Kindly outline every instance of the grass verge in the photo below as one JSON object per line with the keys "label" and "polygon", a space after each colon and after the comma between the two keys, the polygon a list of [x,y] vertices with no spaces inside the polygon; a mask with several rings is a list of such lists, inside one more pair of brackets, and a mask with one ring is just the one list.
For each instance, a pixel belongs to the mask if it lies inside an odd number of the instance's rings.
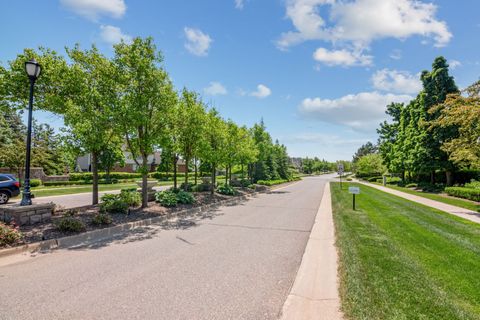
{"label": "grass verge", "polygon": [[478,274],[480,267],[480,225],[360,184],[361,193],[357,198],[357,211],[352,211],[352,197],[345,186],[341,191],[337,182],[331,184],[333,210],[340,261],[340,290],[343,311],[348,319],[480,319],[480,278]]}
{"label": "grass verge", "polygon": [[[92,192],[92,185],[81,185],[79,186],[68,186],[46,187],[42,187],[32,188],[32,192],[37,198],[40,197],[64,195],[83,193]],[[138,187],[137,183],[122,183],[118,184],[103,184],[99,185],[99,192],[107,191],[118,190],[125,188]],[[173,182],[169,181],[161,181],[156,186],[173,185]]]}

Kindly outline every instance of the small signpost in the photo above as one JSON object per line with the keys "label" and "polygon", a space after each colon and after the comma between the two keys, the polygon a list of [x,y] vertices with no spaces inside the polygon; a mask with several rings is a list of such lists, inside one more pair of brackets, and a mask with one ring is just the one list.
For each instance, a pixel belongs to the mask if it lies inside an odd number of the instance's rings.
{"label": "small signpost", "polygon": [[337,167],[338,169],[338,173],[340,177],[340,187],[342,190],[342,176],[344,173],[344,167],[343,163],[338,163]]}
{"label": "small signpost", "polygon": [[353,210],[355,210],[356,209],[355,204],[355,196],[356,194],[360,194],[360,188],[358,187],[349,187],[349,193],[353,195]]}

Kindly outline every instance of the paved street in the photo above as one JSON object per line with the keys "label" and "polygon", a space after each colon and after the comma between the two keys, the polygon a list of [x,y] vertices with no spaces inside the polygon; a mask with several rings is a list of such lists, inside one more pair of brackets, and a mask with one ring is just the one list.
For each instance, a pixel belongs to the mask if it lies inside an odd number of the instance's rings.
{"label": "paved street", "polygon": [[[40,197],[33,199],[33,203],[37,203],[39,204],[52,202],[61,207],[67,209],[86,206],[90,205],[92,202],[92,192],[82,193],[66,195],[50,196],[44,197]],[[112,191],[99,192],[99,198],[104,194],[113,194],[120,193],[120,190],[110,190]],[[159,186],[154,188],[154,189],[158,191],[165,190],[172,186]],[[20,197],[17,198],[8,203],[16,203],[21,201]]]}
{"label": "paved street", "polygon": [[223,207],[210,212],[201,219],[181,221],[173,224],[140,229],[113,240],[84,248],[68,250],[59,250],[0,267],[0,319],[258,319],[277,319],[294,280],[320,203],[326,181],[334,175],[310,177],[269,194],[263,194],[240,205]]}

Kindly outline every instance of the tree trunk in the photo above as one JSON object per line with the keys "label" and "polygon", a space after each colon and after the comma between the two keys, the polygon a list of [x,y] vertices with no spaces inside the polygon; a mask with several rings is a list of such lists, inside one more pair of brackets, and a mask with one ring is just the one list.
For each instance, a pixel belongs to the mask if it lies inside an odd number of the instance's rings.
{"label": "tree trunk", "polygon": [[405,174],[405,170],[402,170],[402,175],[401,179],[402,177],[402,182],[405,183],[405,177],[406,179]]}
{"label": "tree trunk", "polygon": [[245,179],[244,174],[244,165],[242,161],[241,165],[242,179],[243,181]]}
{"label": "tree trunk", "polygon": [[225,179],[225,185],[229,184],[228,183],[229,170],[229,166],[226,166]]}
{"label": "tree trunk", "polygon": [[448,170],[444,173],[446,173],[446,182],[447,186],[452,186],[453,184],[453,172]]}
{"label": "tree trunk", "polygon": [[196,186],[197,184],[198,168],[197,158],[195,156],[194,161],[194,168],[195,172],[194,175],[194,180]]}
{"label": "tree trunk", "polygon": [[178,189],[177,188],[177,166],[178,158],[176,154],[174,154],[173,163],[174,183],[174,190]]}
{"label": "tree trunk", "polygon": [[215,194],[214,193],[215,187],[216,169],[216,168],[214,164],[212,164],[211,181],[211,195]]}
{"label": "tree trunk", "polygon": [[142,154],[142,208],[146,208],[148,205],[148,169],[147,171],[148,161],[147,156],[146,154]]}
{"label": "tree trunk", "polygon": [[187,158],[185,158],[185,167],[186,165],[185,180],[184,191],[188,192],[188,181],[189,165],[189,159]]}
{"label": "tree trunk", "polygon": [[435,170],[432,170],[430,176],[431,181],[430,182],[432,185],[435,184]]}
{"label": "tree trunk", "polygon": [[231,186],[232,180],[232,166],[230,166],[229,171],[229,183]]}
{"label": "tree trunk", "polygon": [[96,205],[99,201],[98,196],[98,157],[97,152],[92,152],[91,155],[91,159],[92,179],[92,184],[93,182],[92,189],[92,205]]}

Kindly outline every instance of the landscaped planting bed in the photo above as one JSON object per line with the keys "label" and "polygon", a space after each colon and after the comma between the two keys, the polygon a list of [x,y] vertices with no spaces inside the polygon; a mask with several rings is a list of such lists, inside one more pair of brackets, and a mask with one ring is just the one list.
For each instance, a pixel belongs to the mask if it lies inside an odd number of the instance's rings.
{"label": "landscaped planting bed", "polygon": [[[23,226],[18,230],[22,233],[23,237],[13,245],[21,245],[44,240],[59,238],[80,233],[140,220],[160,216],[166,216],[173,213],[218,202],[224,200],[242,196],[255,192],[248,188],[238,189],[235,195],[224,195],[216,193],[212,196],[209,192],[197,192],[193,193],[196,202],[189,204],[185,204],[182,202],[190,202],[185,199],[190,197],[181,193],[180,199],[174,207],[166,207],[154,202],[150,202],[148,208],[142,209],[137,206],[132,208],[128,209],[128,214],[122,213],[102,213],[101,206],[92,206],[88,208],[80,210],[57,210],[52,217],[52,221],[48,223],[37,224],[32,226]],[[99,216],[99,214],[110,217]]]}
{"label": "landscaped planting bed", "polygon": [[477,273],[480,268],[480,225],[460,218],[389,194],[360,184],[361,194],[357,196],[357,211],[352,211],[352,196],[346,189],[340,190],[338,183],[331,183],[333,213],[336,231],[336,242],[339,252],[339,270],[342,307],[347,319],[480,319],[480,278]]}

